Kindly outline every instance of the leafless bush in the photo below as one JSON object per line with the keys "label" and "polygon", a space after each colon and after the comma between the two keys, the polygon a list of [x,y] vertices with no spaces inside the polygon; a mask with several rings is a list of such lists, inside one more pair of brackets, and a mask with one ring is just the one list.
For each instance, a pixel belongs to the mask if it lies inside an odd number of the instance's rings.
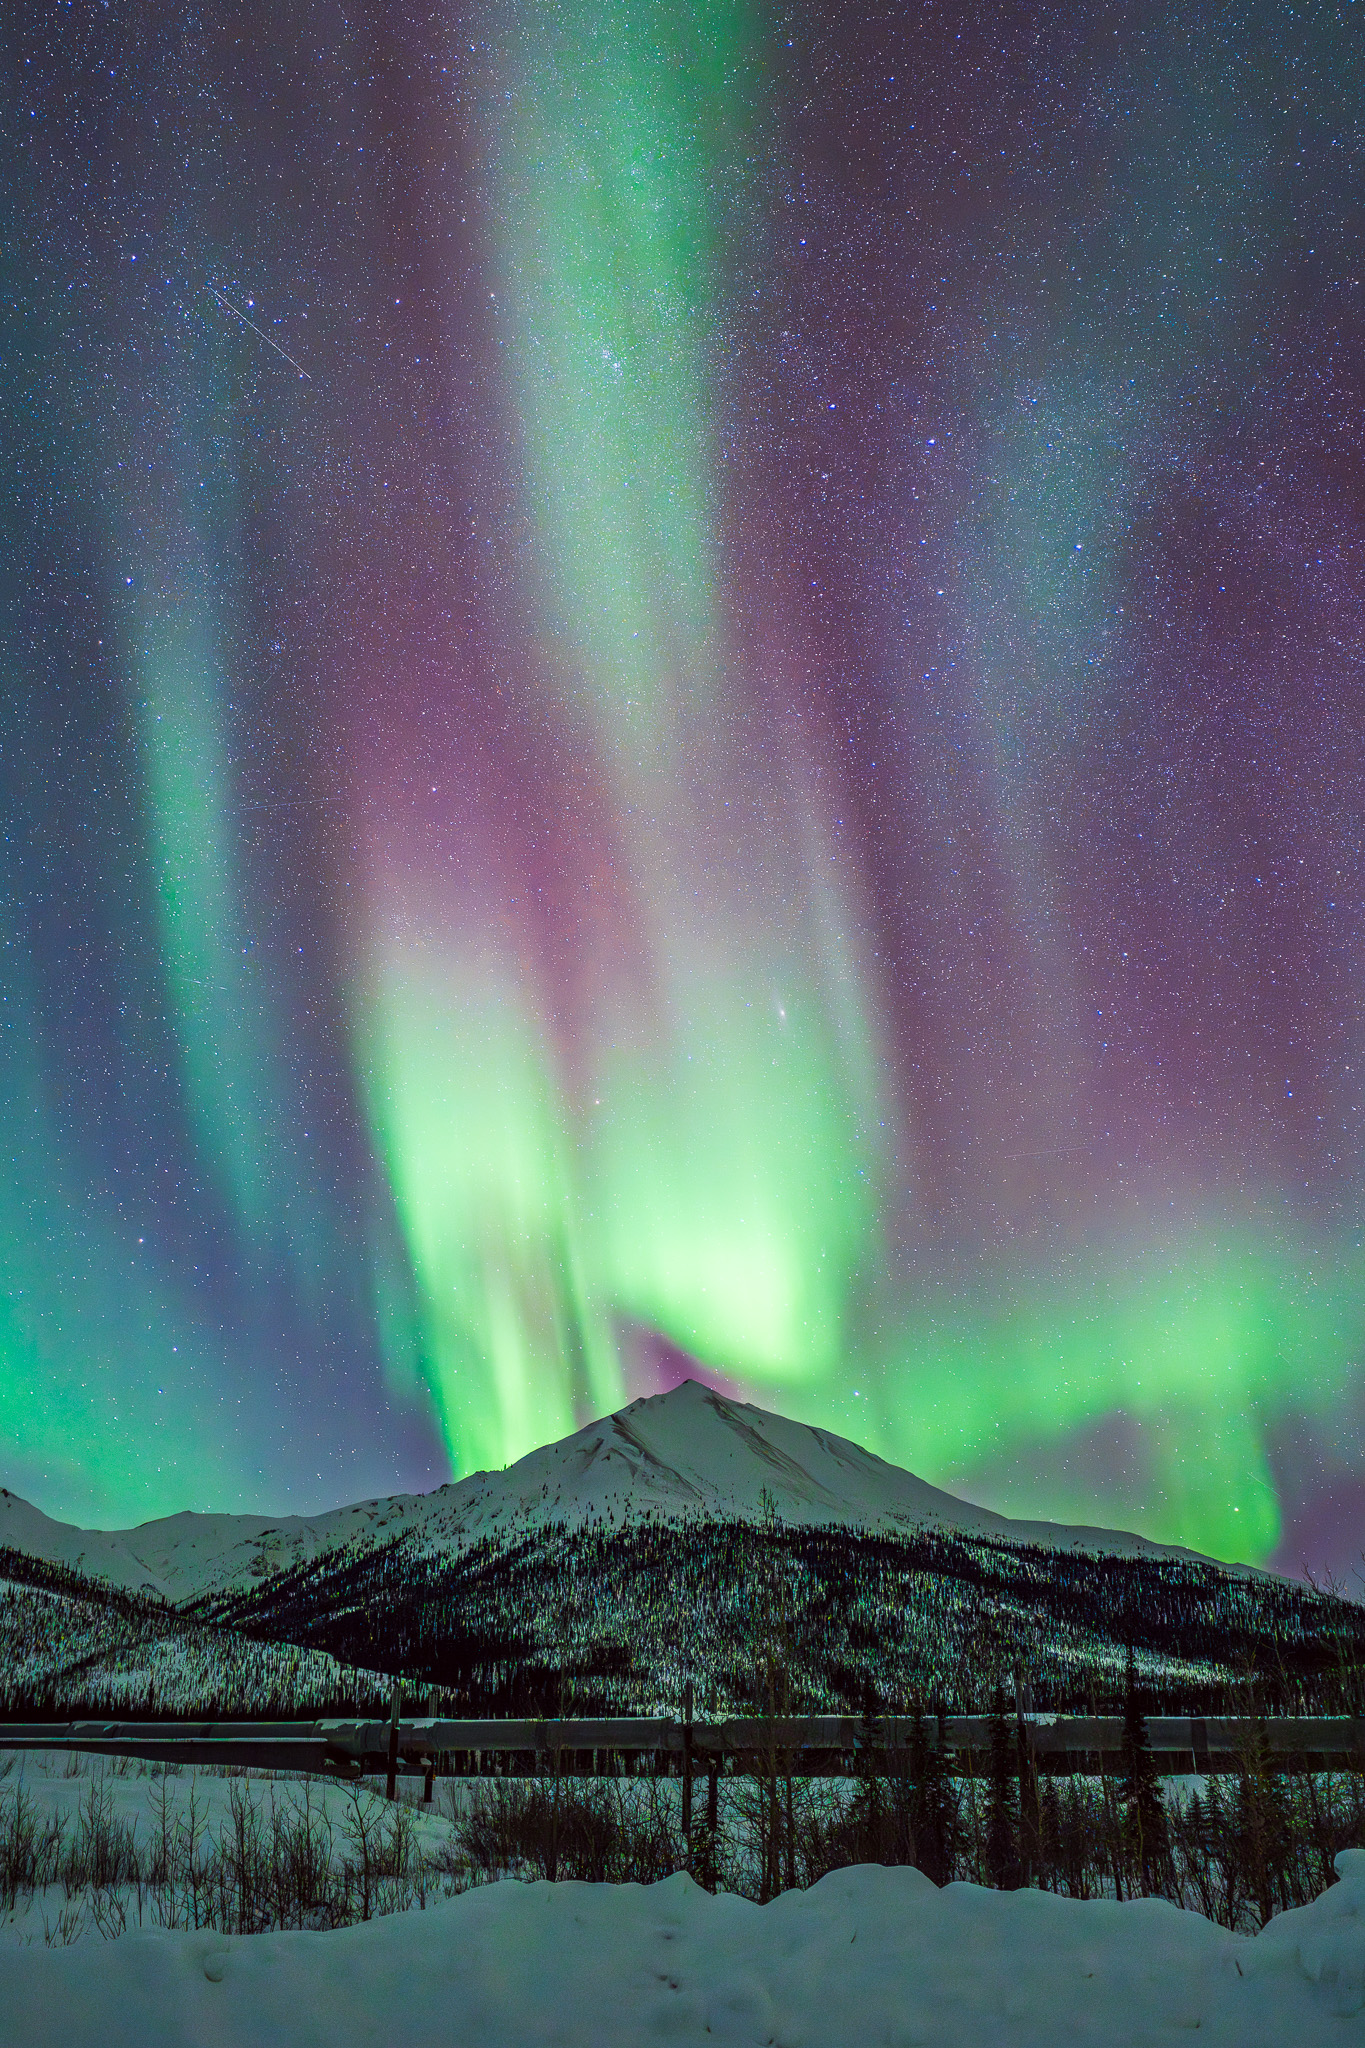
{"label": "leafless bush", "polygon": [[44,1915],[44,1945],[48,1947],[68,1946],[78,1938],[84,1927],[85,1913],[83,1904],[78,1901],[68,1901],[60,1910],[55,1923],[50,1923]]}
{"label": "leafless bush", "polygon": [[[135,1825],[116,1818],[105,1774],[101,1774],[86,1780],[75,1825],[58,1872],[69,1896],[86,1886],[104,1890],[135,1880],[141,1872]],[[62,1825],[54,1816],[54,1827]]]}
{"label": "leafless bush", "polygon": [[[1153,1860],[1132,1828],[1121,1779],[1110,1777],[1043,1778],[1028,1867],[1032,1884],[1077,1898],[1163,1896],[1234,1929],[1251,1932],[1273,1913],[1308,1901],[1334,1881],[1333,1858],[1341,1848],[1365,1843],[1365,1780],[1353,1773],[1264,1774],[1260,1780],[1249,1768],[1209,1782],[1188,1797],[1154,1790],[1164,1821],[1164,1854]],[[556,1796],[549,1781],[480,1781],[454,1809],[454,1877],[463,1882],[548,1875],[552,1825],[558,1875],[600,1881],[649,1881],[687,1865],[673,1782],[640,1778],[562,1780]],[[801,1888],[850,1863],[933,1862],[934,1881],[992,1882],[983,1773],[926,1787],[898,1774],[849,1780],[793,1779],[788,1833],[785,1782],[779,1778],[780,1868]],[[726,1777],[714,1861],[718,1887],[754,1898],[772,1896],[772,1778]]]}
{"label": "leafless bush", "polygon": [[454,1830],[460,1858],[475,1883],[510,1876],[574,1878],[598,1882],[652,1882],[685,1866],[686,1858],[678,1814],[665,1781],[637,1777],[626,1779],[491,1780],[479,1785],[477,1797],[455,1815]]}
{"label": "leafless bush", "polygon": [[349,1788],[341,1829],[334,1827],[325,1799],[309,1781],[278,1788],[233,1775],[227,1786],[227,1815],[212,1828],[202,1787],[192,1778],[179,1799],[164,1774],[151,1779],[146,1827],[115,1814],[109,1783],[102,1772],[86,1784],[75,1816],[45,1815],[22,1781],[0,1795],[0,1911],[11,1913],[52,1886],[60,1886],[66,1901],[55,1924],[44,1919],[44,1941],[57,1946],[75,1938],[86,1919],[107,1939],[147,1923],[182,1929],[209,1928],[241,1934],[276,1928],[330,1928],[417,1905],[461,1889],[468,1876],[450,1841],[433,1854],[420,1847],[412,1809],[382,1799],[362,1784]]}
{"label": "leafless bush", "polygon": [[[153,1777],[145,1822],[120,1817],[103,1773],[84,1786],[75,1812],[47,1814],[21,1778],[0,1788],[0,1912],[12,1913],[55,1888],[63,1901],[54,1921],[43,1913],[43,1941],[62,1946],[90,1927],[107,1939],[144,1924],[250,1933],[271,1928],[334,1928],[408,1908],[502,1876],[649,1883],[689,1866],[677,1780],[647,1776],[445,1780],[446,1823],[434,1843],[410,1806],[385,1800],[363,1783],[346,1788],[341,1808],[308,1780],[280,1785],[234,1776],[227,1785],[227,1810],[212,1825],[202,1784]],[[1334,1880],[1333,1859],[1342,1848],[1365,1843],[1365,1778],[1352,1772],[1277,1773],[1252,1747],[1236,1771],[1173,1794],[1157,1785],[1165,1847],[1159,1861],[1145,1856],[1116,1778],[1043,1778],[1028,1865],[1032,1883],[1076,1898],[1163,1895],[1230,1928],[1251,1932],[1273,1913],[1308,1902]],[[760,1899],[790,1882],[803,1887],[848,1864],[920,1862],[936,1880],[989,1881],[986,1772],[949,1779],[920,1757],[921,1775],[870,1768],[861,1780],[803,1779],[784,1772],[721,1777],[715,1840],[703,1839],[704,1862],[718,1888]]]}

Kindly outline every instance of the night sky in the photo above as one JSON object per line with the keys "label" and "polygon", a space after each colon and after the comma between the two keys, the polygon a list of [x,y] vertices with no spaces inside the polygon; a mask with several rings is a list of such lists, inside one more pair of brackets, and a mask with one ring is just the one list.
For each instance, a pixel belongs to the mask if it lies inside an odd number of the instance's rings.
{"label": "night sky", "polygon": [[4,17],[0,432],[0,1479],[57,1515],[120,1522],[187,1507],[301,1512],[502,1462],[685,1374],[838,1432],[999,1510],[1119,1524],[1231,1557],[1347,1571],[1365,1548],[1365,741],[1365,22],[1357,5],[747,5],[738,0],[586,0],[479,7],[17,0]]}

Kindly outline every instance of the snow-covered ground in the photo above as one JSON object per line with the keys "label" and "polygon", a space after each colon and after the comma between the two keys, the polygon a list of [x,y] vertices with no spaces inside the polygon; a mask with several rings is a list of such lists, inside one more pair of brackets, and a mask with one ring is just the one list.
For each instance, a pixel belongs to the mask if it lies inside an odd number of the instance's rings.
{"label": "snow-covered ground", "polygon": [[1082,1903],[1033,1892],[1002,1894],[958,1884],[939,1892],[916,1870],[858,1866],[762,1907],[723,1894],[713,1898],[680,1873],[652,1887],[502,1882],[430,1907],[328,1934],[143,1934],[64,1950],[0,1948],[0,2042],[24,2048],[353,2048],[635,2048],[647,2042],[771,2044],[771,2048],[1086,2048],[1157,2048],[1193,2031],[1225,2048],[1344,2048],[1365,2032],[1365,1850],[1339,1858],[1341,1881],[1310,1907],[1281,1916],[1256,1938],[1237,1937],[1162,1902]]}
{"label": "snow-covered ground", "polygon": [[534,1451],[504,1471],[477,1473],[427,1494],[368,1501],[307,1518],[182,1513],[123,1531],[88,1531],[55,1521],[18,1496],[0,1487],[0,1544],[104,1579],[123,1589],[158,1593],[175,1602],[256,1583],[271,1573],[350,1543],[383,1542],[412,1529],[431,1550],[457,1550],[485,1536],[553,1522],[632,1521],[649,1515],[757,1518],[769,1505],[779,1521],[802,1526],[840,1525],[898,1535],[921,1526],[1123,1556],[1189,1557],[1126,1532],[1014,1521],[962,1501],[846,1440],[685,1382],[666,1394],[642,1399],[559,1442]]}
{"label": "snow-covered ground", "polygon": [[[39,1827],[62,1823],[70,1841],[97,1822],[114,1855],[119,1829],[134,1831],[146,1855],[170,1826],[169,1864],[186,1869],[184,1829],[240,1858],[244,1793],[258,1812],[260,1842],[320,1843],[355,1875],[363,1854],[356,1827],[368,1828],[375,1919],[326,1931],[186,1932],[183,1919],[213,1902],[111,1882],[69,1898],[59,1880],[0,1916],[0,2048],[436,2048],[610,2048],[651,2042],[765,2044],[770,2048],[1059,2048],[1153,2048],[1191,2033],[1229,2048],[1337,2048],[1365,2039],[1365,1849],[1338,1857],[1339,1880],[1310,1907],[1279,1915],[1259,1936],[1238,1935],[1162,1901],[1074,1901],[1043,1892],[1000,1893],[961,1883],[938,1890],[916,1870],[857,1866],[765,1905],[700,1890],[682,1873],[650,1886],[506,1881],[463,1889],[472,1874],[451,1862],[451,1810],[476,1792],[475,1781],[441,1783],[437,1810],[416,1808],[421,1781],[405,1780],[396,1808],[367,1788],[285,1778],[111,1768],[44,1757],[28,1759],[21,1783]],[[0,1787],[0,1836],[19,1780],[12,1771]],[[169,1895],[179,1928],[158,1925]]]}
{"label": "snow-covered ground", "polygon": [[214,1769],[193,1771],[128,1760],[35,1754],[15,1759],[0,1753],[0,1947],[63,1947],[150,1927],[335,1926],[454,1894],[471,1880],[455,1855],[449,1795],[437,1807],[421,1805],[421,1777],[400,1777],[397,1802],[381,1796],[382,1778],[340,1783],[292,1773]]}

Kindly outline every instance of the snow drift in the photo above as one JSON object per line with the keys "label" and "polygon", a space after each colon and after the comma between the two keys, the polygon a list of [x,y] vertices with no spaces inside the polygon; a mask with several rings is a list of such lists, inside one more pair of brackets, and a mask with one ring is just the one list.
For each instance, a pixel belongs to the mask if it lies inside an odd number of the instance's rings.
{"label": "snow drift", "polygon": [[856,1866],[765,1907],[701,1891],[681,1873],[651,1887],[502,1882],[437,1907],[322,1935],[140,1934],[63,1951],[0,1949],[0,2043],[33,2048],[256,2048],[370,2048],[613,2048],[660,2042],[806,2048],[1034,2048],[1147,2048],[1195,2030],[1214,2048],[1332,2048],[1359,2037],[1365,1998],[1365,1850],[1338,1856],[1339,1881],[1311,1906],[1283,1914],[1256,1937],[1238,1937],[1161,1901],[1079,1902],[1033,1891],[998,1893],[959,1883],[939,1891],[917,1870]]}

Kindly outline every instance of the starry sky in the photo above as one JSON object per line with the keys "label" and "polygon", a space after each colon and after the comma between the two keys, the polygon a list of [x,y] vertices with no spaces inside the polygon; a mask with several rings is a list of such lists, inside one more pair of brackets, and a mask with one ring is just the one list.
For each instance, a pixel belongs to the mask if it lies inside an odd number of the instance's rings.
{"label": "starry sky", "polygon": [[17,1],[4,18],[0,436],[0,1479],[55,1514],[118,1523],[186,1507],[300,1512],[497,1464],[687,1375],[840,1433],[1003,1512],[1118,1524],[1225,1556],[1348,1573],[1365,1549],[1365,918],[1364,25],[1354,4],[750,4],[750,0],[491,0],[487,6],[288,0],[211,10],[130,0]]}

